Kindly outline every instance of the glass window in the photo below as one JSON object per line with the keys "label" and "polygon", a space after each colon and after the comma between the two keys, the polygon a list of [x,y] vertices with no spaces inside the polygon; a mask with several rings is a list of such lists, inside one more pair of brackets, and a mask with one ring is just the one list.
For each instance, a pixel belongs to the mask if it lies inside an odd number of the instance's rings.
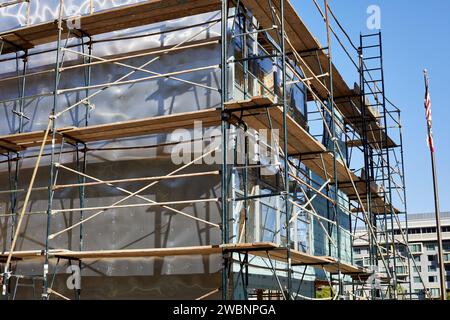
{"label": "glass window", "polygon": [[443,255],[444,262],[450,262],[450,253],[447,253]]}
{"label": "glass window", "polygon": [[432,288],[431,290],[430,288],[430,293],[432,297],[439,297],[440,295],[440,289],[436,288]]}
{"label": "glass window", "polygon": [[297,236],[298,250],[305,253],[309,252],[309,232],[310,224],[307,217],[300,214],[298,219],[297,220]]}
{"label": "glass window", "polygon": [[396,273],[399,274],[407,274],[407,268],[404,266],[399,266],[397,267],[396,268]]}
{"label": "glass window", "polygon": [[437,276],[429,276],[428,278],[428,282],[431,283],[436,283],[437,281]]}
{"label": "glass window", "polygon": [[415,283],[421,283],[421,277],[417,276],[416,276],[413,278],[414,282]]}
{"label": "glass window", "polygon": [[[294,71],[288,68],[287,73],[287,77],[290,82],[286,88],[287,92],[287,100],[289,107],[289,115],[295,119],[298,123],[304,127],[306,127],[306,98],[304,86],[299,80]],[[300,76],[302,71],[297,68],[296,67],[296,71]],[[281,62],[279,60],[278,65],[281,66]],[[279,82],[281,84],[281,78]],[[281,77],[281,71],[280,73]]]}
{"label": "glass window", "polygon": [[412,228],[408,230],[408,233],[411,234],[419,234],[421,233],[421,229],[419,228]]}
{"label": "glass window", "polygon": [[419,242],[418,244],[410,244],[409,247],[411,252],[414,253],[421,253],[422,251],[422,246]]}
{"label": "glass window", "polygon": [[[273,61],[267,57],[266,59],[262,59],[254,60],[249,66],[249,76],[252,78],[248,81],[253,82],[250,80],[255,79],[256,81],[256,91],[253,93],[256,95],[260,95],[273,96],[275,88],[275,75],[273,71]],[[260,52],[261,55],[267,54],[264,52]]]}
{"label": "glass window", "polygon": [[415,256],[414,257],[414,261],[417,262],[421,262],[421,256],[419,255]]}
{"label": "glass window", "polygon": [[354,248],[354,253],[358,255],[362,254],[361,253],[361,249],[359,248]]}
{"label": "glass window", "polygon": [[450,241],[444,241],[443,243],[443,247],[444,251],[450,251]]}
{"label": "glass window", "polygon": [[428,255],[428,260],[429,262],[433,262],[436,261],[436,255]]}
{"label": "glass window", "polygon": [[[270,58],[264,59],[245,59],[255,54],[255,37],[249,36],[248,37],[240,36],[234,38],[234,54],[235,62],[234,66],[235,72],[235,86],[238,91],[250,96],[265,95],[270,96],[273,89],[273,83],[272,61]],[[238,34],[253,30],[253,28],[247,20],[240,16],[239,19],[235,19],[235,33]],[[265,55],[265,52],[260,52],[260,55]],[[258,52],[264,49],[258,48]]]}
{"label": "glass window", "polygon": [[422,233],[426,233],[430,234],[432,233],[436,233],[436,227],[429,227],[425,228],[422,228]]}
{"label": "glass window", "polygon": [[268,206],[263,205],[261,209],[261,233],[262,233],[261,237],[262,241],[274,242],[275,238],[276,222],[276,211],[272,208]]}
{"label": "glass window", "polygon": [[428,251],[434,251],[435,249],[435,245],[434,243],[430,243],[426,245],[427,252]]}
{"label": "glass window", "polygon": [[434,265],[430,265],[432,266],[428,266],[428,270],[429,272],[433,272],[437,271],[437,267]]}
{"label": "glass window", "polygon": [[414,271],[418,273],[420,273],[422,271],[421,266],[414,266]]}

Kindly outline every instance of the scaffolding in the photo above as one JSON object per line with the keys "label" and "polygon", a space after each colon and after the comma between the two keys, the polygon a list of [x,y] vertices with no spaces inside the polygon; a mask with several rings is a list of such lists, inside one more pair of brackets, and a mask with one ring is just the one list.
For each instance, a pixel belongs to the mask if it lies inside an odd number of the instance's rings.
{"label": "scaffolding", "polygon": [[[0,78],[0,82],[15,81],[19,82],[20,96],[0,102],[4,104],[14,103],[12,113],[18,122],[14,132],[0,137],[0,151],[8,168],[9,190],[0,191],[10,197],[8,211],[0,217],[9,220],[10,237],[7,249],[0,256],[3,267],[2,293],[5,298],[15,298],[22,275],[13,272],[22,261],[43,262],[43,274],[31,279],[42,284],[42,298],[70,299],[53,288],[60,261],[74,262],[81,268],[85,260],[222,255],[221,285],[197,299],[221,296],[225,300],[241,297],[258,297],[292,299],[315,299],[301,295],[302,282],[309,267],[324,272],[332,294],[331,299],[344,299],[350,286],[350,299],[405,299],[398,285],[410,283],[410,260],[407,226],[401,233],[401,241],[394,233],[394,225],[407,220],[405,180],[400,112],[385,96],[381,34],[362,36],[358,48],[353,44],[326,1],[323,8],[314,0],[327,32],[327,47],[322,47],[307,29],[288,0],[246,0],[146,1],[96,12],[92,2],[87,14],[78,17],[78,27],[74,28],[61,0],[57,22],[32,24],[0,34],[0,54],[5,57],[1,62],[22,61],[21,74]],[[192,129],[199,120],[204,128],[220,128],[220,145],[205,150],[191,161],[165,175],[115,179],[102,179],[87,173],[90,143],[168,133],[176,129]],[[99,250],[84,250],[85,225],[109,210],[158,207],[210,228],[220,230],[222,243],[185,247]],[[220,96],[220,106],[199,110],[91,126],[88,120],[95,110],[92,100],[110,88],[150,81],[165,79],[217,92]],[[175,45],[112,57],[95,56],[92,49],[96,44],[138,38],[134,36],[115,38],[95,38],[111,32],[215,11],[220,12],[220,18],[199,24],[170,29],[167,33],[195,27],[201,29],[192,36]],[[160,182],[200,177],[220,177],[220,196],[194,199],[156,201],[142,194]],[[165,55],[210,46],[220,47],[220,64],[163,73],[150,71],[147,67]],[[350,90],[334,65],[332,57],[333,35],[346,52],[335,25],[346,35],[360,60],[353,61],[361,83]],[[300,249],[294,235],[300,215],[316,222],[324,232],[328,243],[328,255],[319,255]],[[16,244],[22,233],[24,217],[42,214],[46,219],[44,247],[35,250],[21,251]],[[263,241],[252,233],[250,225],[265,199],[274,200],[278,216],[272,241]],[[27,101],[52,96],[53,102],[45,130],[25,132],[24,121],[32,121],[25,111]],[[357,239],[356,230],[362,226],[366,231],[364,237],[370,243],[371,265],[382,269],[374,270],[353,264],[351,252],[345,259],[342,240],[347,236],[350,240],[350,250]],[[107,186],[124,195],[121,199],[105,206],[88,206],[85,190],[96,186]],[[93,67],[107,64],[119,66],[130,71],[118,79],[98,84],[92,84]],[[219,223],[200,218],[177,207],[198,204],[218,204],[221,216]],[[263,268],[271,272],[278,288],[250,288],[249,281],[250,268]],[[54,78],[54,90],[26,96],[27,79],[51,74]],[[28,58],[50,52],[56,55],[55,66],[50,69],[28,72]],[[212,70],[220,72],[220,84],[216,87],[184,79],[183,75]],[[291,89],[295,84],[304,88],[308,111],[301,118],[293,112]],[[79,206],[55,209],[55,194],[69,189],[78,191]],[[50,242],[59,236],[79,229],[78,250],[55,248]],[[60,88],[61,75],[70,70],[84,72],[84,85]],[[82,126],[61,127],[58,123],[62,116],[75,110],[86,115]],[[80,220],[52,233],[52,221],[57,215],[77,213]],[[275,163],[252,162],[251,147],[256,142],[265,147]],[[19,189],[21,164],[26,158],[35,161],[27,188]],[[37,192],[47,192],[47,209],[39,211],[29,209],[30,198]],[[274,71],[269,81],[254,74],[255,61],[268,61]],[[186,172],[199,161],[214,154],[222,159],[205,171]],[[48,186],[36,186],[36,179],[44,158],[49,160]],[[240,70],[241,91],[238,98],[231,96],[230,79],[236,76],[229,70]],[[77,92],[79,100],[62,109],[58,97]],[[196,38],[220,24],[221,37]],[[77,177],[74,183],[58,183],[58,176],[69,173]],[[78,55],[83,63],[64,64],[67,54]],[[145,57],[151,59],[137,67],[123,61]],[[367,281],[376,274],[382,279],[382,288],[376,288]],[[75,155],[75,169],[62,161],[65,154]],[[239,56],[230,54],[230,48],[238,40],[242,48]],[[260,174],[263,169],[276,170],[273,179],[266,179]],[[311,134],[310,127],[319,124],[322,132],[321,136]],[[135,191],[118,185],[134,183],[141,187]],[[130,148],[162,148],[168,144],[127,147]],[[39,50],[40,45],[56,43],[55,48]],[[76,289],[73,298],[81,300],[82,290]],[[325,213],[318,208],[318,200],[325,202]],[[375,56],[367,56],[370,49],[380,50]],[[14,1],[1,6],[14,5],[31,1]],[[262,184],[269,186],[270,192],[261,193]],[[264,139],[258,134],[264,130],[271,133]],[[71,38],[79,39],[80,44],[69,44]],[[376,44],[367,44],[367,39],[377,38]],[[26,195],[20,206],[18,194]],[[363,160],[353,160],[359,151]],[[407,264],[407,272],[399,272]],[[236,157],[230,162],[230,153]],[[360,165],[360,170],[350,169]]]}

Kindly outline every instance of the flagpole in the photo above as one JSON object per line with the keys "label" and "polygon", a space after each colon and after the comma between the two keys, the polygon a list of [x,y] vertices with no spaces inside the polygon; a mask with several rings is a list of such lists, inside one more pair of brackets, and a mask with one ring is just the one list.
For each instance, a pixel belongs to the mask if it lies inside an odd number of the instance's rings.
{"label": "flagpole", "polygon": [[[434,146],[432,138],[432,127],[431,118],[427,120],[428,135],[431,159],[434,194],[435,209],[436,225],[437,238],[438,246],[438,258],[440,274],[440,284],[441,300],[446,300],[446,285],[445,270],[443,256],[442,232],[441,225],[441,220],[439,204],[438,188],[437,179],[436,169],[435,158]],[[425,86],[426,84],[427,95],[425,99],[425,104],[427,104],[429,97],[429,84],[428,73],[426,69],[424,70]]]}

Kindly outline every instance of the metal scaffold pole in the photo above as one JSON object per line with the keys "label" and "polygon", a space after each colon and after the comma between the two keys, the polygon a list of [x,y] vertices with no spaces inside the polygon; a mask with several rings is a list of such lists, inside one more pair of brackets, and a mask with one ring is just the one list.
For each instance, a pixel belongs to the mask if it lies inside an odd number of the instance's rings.
{"label": "metal scaffold pole", "polygon": [[[361,119],[363,129],[361,139],[362,139],[364,159],[365,184],[366,196],[366,205],[369,216],[368,223],[373,226],[375,230],[373,236],[370,232],[368,235],[369,250],[370,264],[375,267],[378,268],[379,255],[376,249],[378,248],[378,234],[376,220],[372,210],[372,196],[370,187],[373,176],[370,164],[371,160],[369,143],[368,138],[368,128],[365,104],[366,104],[365,97],[365,92],[364,61],[362,35],[360,35],[360,46],[358,51],[359,61],[360,87],[361,92],[360,93]],[[371,298],[375,299],[377,295],[377,290],[373,284],[371,284]]]}
{"label": "metal scaffold pole", "polygon": [[[226,244],[229,243],[229,234],[228,201],[228,153],[228,122],[225,111],[225,104],[227,100],[228,92],[227,82],[228,84],[227,74],[228,60],[227,45],[228,33],[227,35],[228,21],[228,0],[222,0],[221,15],[221,92],[221,107],[222,111],[221,128],[222,160],[221,185],[221,208],[222,222],[221,226],[222,230],[222,244]],[[230,258],[229,253],[223,252],[222,284],[221,288],[223,300],[228,300],[228,290]]]}
{"label": "metal scaffold pole", "polygon": [[291,224],[290,226],[291,215],[289,201],[290,197],[289,170],[289,159],[288,140],[287,117],[288,110],[287,99],[287,87],[286,83],[287,79],[286,56],[285,27],[285,20],[284,16],[285,12],[285,0],[280,0],[280,16],[281,48],[282,80],[282,102],[281,102],[283,110],[283,133],[284,169],[284,193],[286,216],[286,233],[287,263],[287,287],[286,289],[287,293],[286,297],[289,301],[291,298],[292,272],[291,249]]}
{"label": "metal scaffold pole", "polygon": [[[390,233],[392,241],[393,255],[393,285],[394,299],[398,299],[398,290],[397,267],[397,246],[395,241],[394,226],[394,215],[396,214],[394,210],[392,192],[392,176],[391,172],[390,149],[388,142],[389,137],[388,134],[389,130],[388,125],[388,113],[386,103],[385,89],[384,76],[383,55],[382,38],[381,32],[379,32],[378,37],[379,41],[379,45],[381,82],[382,102],[383,112],[383,119],[384,131],[382,148],[385,148],[385,153],[383,156],[383,150],[381,150],[382,161],[386,161],[387,187],[388,191],[384,191],[387,196],[388,200],[384,201],[388,204],[387,209],[389,210],[390,224]],[[389,234],[386,236],[389,237]],[[386,157],[384,160],[384,156]]]}
{"label": "metal scaffold pole", "polygon": [[[336,116],[335,109],[334,93],[333,70],[333,65],[331,45],[331,30],[329,16],[329,11],[328,0],[324,0],[327,37],[329,72],[329,106],[331,114],[331,133],[333,161],[333,167],[334,187],[333,193],[335,202],[333,208],[334,219],[336,223],[337,250],[338,264],[340,264],[342,259],[341,248],[341,237],[340,222],[338,204],[339,199],[338,196],[339,185],[337,167],[337,156],[338,158],[337,145],[338,141],[337,136]],[[338,295],[343,295],[344,288],[343,287],[343,281],[340,267],[338,265]]]}
{"label": "metal scaffold pole", "polygon": [[60,64],[62,40],[64,4],[64,0],[60,0],[57,30],[57,38],[56,59],[54,79],[54,88],[53,105],[49,121],[49,125],[51,136],[51,147],[49,171],[48,195],[47,221],[45,243],[45,257],[43,275],[43,291],[42,295],[43,299],[48,300],[49,298],[49,281],[48,277],[49,271],[49,250],[50,246],[49,241],[49,237],[51,230],[51,221],[53,201],[54,191],[52,187],[54,183],[55,167],[56,127],[56,117],[58,101],[58,89],[61,76],[60,69]]}
{"label": "metal scaffold pole", "polygon": [[[19,118],[18,124],[18,128],[17,132],[22,134],[24,126],[24,118],[27,119],[29,118],[25,115],[25,102],[24,98],[26,94],[26,80],[28,64],[28,50],[25,49],[23,59],[23,68],[21,78],[18,78],[21,84],[19,85],[20,95],[19,110],[13,109],[13,113]],[[15,169],[13,186],[12,190],[17,190],[18,188],[20,168],[20,152],[15,153]],[[18,195],[16,191],[11,194],[11,210],[14,215],[16,215],[16,213],[18,202]],[[11,235],[11,241],[13,240],[15,229],[17,216],[13,216],[12,230]],[[9,168],[10,173],[11,168]]]}

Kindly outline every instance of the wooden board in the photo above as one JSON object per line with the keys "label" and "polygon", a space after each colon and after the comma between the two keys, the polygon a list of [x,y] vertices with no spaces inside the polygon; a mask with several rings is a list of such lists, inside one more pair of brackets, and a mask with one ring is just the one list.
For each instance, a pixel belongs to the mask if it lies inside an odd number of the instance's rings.
{"label": "wooden board", "polygon": [[[220,254],[222,251],[219,246],[198,246],[194,247],[159,248],[143,249],[106,250],[86,251],[56,250],[49,250],[49,256],[53,258],[58,257],[62,258],[83,259],[103,259],[126,258],[164,257],[169,256],[179,256]],[[41,259],[45,257],[43,250],[35,250],[33,251],[17,251],[13,253],[13,257],[25,260],[32,260]],[[0,258],[4,258],[8,256],[8,251],[0,255]]]}
{"label": "wooden board", "polygon": [[[24,260],[35,260],[42,259],[45,257],[44,252],[44,250],[28,250],[26,251],[17,251],[13,252],[12,257],[13,259]],[[49,250],[49,254],[52,255],[61,253],[68,252],[68,250],[60,249]],[[1,253],[0,254],[0,261],[6,261],[7,258],[9,254],[9,252],[3,252]]]}
{"label": "wooden board", "polygon": [[336,262],[325,266],[324,265],[324,269],[329,272],[333,274],[337,274],[339,271],[343,274],[347,275],[366,274],[367,274],[368,271],[366,269],[356,266],[351,265],[346,263],[337,263],[337,261],[334,261]]}
{"label": "wooden board", "polygon": [[[246,252],[250,254],[264,258],[268,258],[282,262],[287,262],[287,249],[283,247],[280,247],[273,243],[267,242],[269,243],[238,244],[232,244],[222,245],[221,247],[225,250],[232,252]],[[328,264],[335,261],[333,259],[326,257],[320,257],[301,252],[295,250],[291,250],[291,260],[293,265],[317,265]]]}
{"label": "wooden board", "polygon": [[[301,252],[295,250],[291,250],[291,260],[293,265],[308,265],[315,266],[326,265],[330,263],[330,258],[326,257],[322,257],[314,256]],[[270,257],[275,258],[280,261],[285,262],[287,261],[287,249],[280,249],[270,253]]]}
{"label": "wooden board", "polygon": [[[252,255],[264,258],[269,258],[282,262],[287,262],[287,249],[270,242],[263,242],[259,243],[247,243],[216,245],[197,246],[166,248],[129,249],[115,250],[75,251],[60,249],[53,249],[49,251],[49,258],[80,259],[84,260],[93,259],[118,259],[167,257],[182,256],[217,255],[226,252],[232,253],[237,252],[245,252]],[[335,258],[314,256],[301,252],[295,250],[291,250],[292,265],[310,265],[316,267],[323,268],[327,271],[333,273],[338,273],[338,266]],[[28,251],[17,251],[12,254],[13,258],[24,260],[39,260],[45,257],[43,250],[32,250]],[[341,263],[339,269],[344,274],[359,273],[363,272],[363,269],[346,264]],[[6,259],[8,255],[8,251],[0,254],[0,260]]]}
{"label": "wooden board", "polygon": [[[27,148],[39,146],[41,145],[45,135],[45,131],[35,131],[33,132],[27,132],[0,136],[0,153],[5,153],[9,151],[22,151],[27,149]],[[74,127],[69,127],[65,128],[57,129],[56,143],[60,143],[63,133],[74,129]],[[47,138],[46,144],[51,144],[52,135],[51,131]]]}
{"label": "wooden board", "polygon": [[[135,137],[168,132],[181,128],[194,128],[194,121],[202,121],[203,127],[214,126],[220,125],[221,121],[221,111],[217,109],[206,109],[197,111],[175,114],[154,117],[108,124],[91,126],[78,128],[74,127],[65,128],[57,130],[57,142],[60,142],[63,137],[68,140],[77,141],[86,143],[123,138]],[[41,145],[44,137],[44,131],[32,132],[0,136],[0,152],[6,152],[10,149],[23,150]],[[51,144],[51,134],[47,139],[46,144]]]}
{"label": "wooden board", "polygon": [[76,140],[86,142],[91,142],[121,138],[125,138],[148,135],[158,133],[164,133],[171,132],[176,129],[187,128],[194,128],[194,121],[201,121],[203,127],[207,127],[220,125],[221,114],[220,110],[214,109],[205,109],[202,110],[184,113],[167,115],[143,119],[87,127],[75,129],[69,132],[65,132],[63,136]]}
{"label": "wooden board", "polygon": [[[239,252],[244,251],[250,253],[276,250],[278,246],[272,243],[263,242],[261,243],[248,243],[217,245],[195,246],[167,248],[154,248],[132,249],[110,250],[75,251],[60,249],[49,250],[49,257],[55,257],[79,259],[102,259],[158,257],[183,256],[221,254],[224,252]],[[43,250],[31,250],[27,251],[15,251],[12,256],[19,259],[28,260],[42,259],[45,255]],[[0,253],[0,259],[8,257],[8,252]]]}
{"label": "wooden board", "polygon": [[[80,31],[71,34],[71,36],[82,34],[91,36],[160,22],[214,11],[220,9],[221,0],[199,0],[191,1],[169,0],[149,0],[140,3],[118,7],[101,11],[86,15],[80,16]],[[57,40],[57,24],[53,21],[41,23],[0,33],[0,39],[3,39],[5,43],[2,54],[20,51],[24,49],[30,49],[36,46],[52,42]],[[67,35],[68,30],[67,23],[63,23],[63,36]]]}

